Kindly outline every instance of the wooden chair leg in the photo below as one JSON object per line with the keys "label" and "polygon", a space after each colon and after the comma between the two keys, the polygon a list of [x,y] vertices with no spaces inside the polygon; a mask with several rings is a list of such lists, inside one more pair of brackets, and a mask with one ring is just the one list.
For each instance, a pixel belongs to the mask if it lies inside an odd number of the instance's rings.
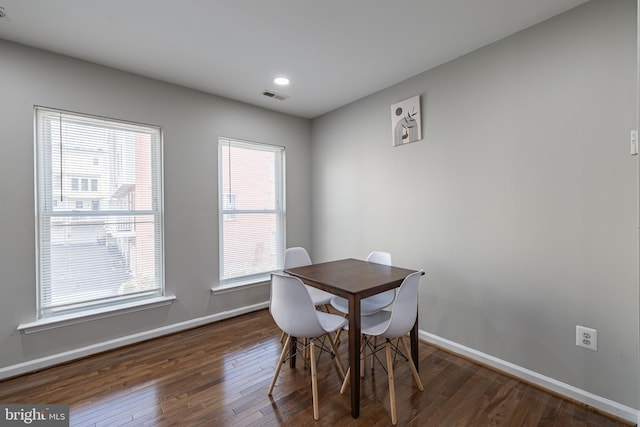
{"label": "wooden chair leg", "polygon": [[340,394],[344,394],[349,383],[350,371],[350,367],[349,367],[346,372],[344,380],[340,390]]}
{"label": "wooden chair leg", "polygon": [[408,359],[413,376],[420,391],[423,391],[424,389],[423,385],[421,381],[407,345],[404,339],[404,337],[400,337],[399,339],[403,348],[403,351],[408,355]]}
{"label": "wooden chair leg", "polygon": [[268,395],[271,396],[274,387],[282,365],[286,356],[287,352],[289,351],[289,347],[291,338],[290,335],[286,334],[286,338],[284,346],[277,364],[271,384],[268,391]]}
{"label": "wooden chair leg", "polygon": [[[350,381],[350,373],[351,367],[349,367],[346,372],[345,375],[340,391],[341,394],[344,394],[348,385]],[[363,352],[367,350],[364,347],[365,338],[362,335],[361,341],[361,345],[360,350]],[[363,367],[365,362],[361,360],[361,376],[364,376],[364,371]]]}
{"label": "wooden chair leg", "polygon": [[395,389],[393,367],[393,362],[391,344],[388,340],[386,343],[386,352],[387,366],[389,387],[391,412],[392,424],[395,425],[397,424],[397,413],[396,408]]}
{"label": "wooden chair leg", "polygon": [[[336,346],[339,346],[340,344],[340,337],[343,329],[341,328],[336,331],[336,334],[334,342]],[[344,315],[345,318],[349,317],[347,316],[349,315]]]}
{"label": "wooden chair leg", "polygon": [[283,330],[280,337],[280,342],[282,343],[284,341],[286,334]]}
{"label": "wooden chair leg", "polygon": [[335,362],[338,367],[339,371],[342,376],[343,379],[345,374],[343,363],[342,365],[342,363],[338,353],[337,347],[333,341],[330,336],[327,335],[328,340],[330,343],[330,345],[334,354],[334,358]]}
{"label": "wooden chair leg", "polygon": [[336,331],[336,335],[334,340],[334,344],[337,346],[339,345],[340,341],[340,337],[342,330],[343,329],[339,329]]}
{"label": "wooden chair leg", "polygon": [[318,420],[319,418],[318,398],[317,377],[316,369],[315,348],[314,340],[312,338],[310,341],[310,349],[312,384],[312,396],[313,404],[314,420]]}

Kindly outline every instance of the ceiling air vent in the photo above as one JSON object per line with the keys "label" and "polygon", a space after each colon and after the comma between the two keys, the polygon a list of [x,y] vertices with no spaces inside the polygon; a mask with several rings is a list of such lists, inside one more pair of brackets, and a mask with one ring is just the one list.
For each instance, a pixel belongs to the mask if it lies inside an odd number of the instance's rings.
{"label": "ceiling air vent", "polygon": [[261,92],[261,94],[267,97],[275,99],[281,101],[287,100],[289,96],[283,95],[269,90],[265,90]]}

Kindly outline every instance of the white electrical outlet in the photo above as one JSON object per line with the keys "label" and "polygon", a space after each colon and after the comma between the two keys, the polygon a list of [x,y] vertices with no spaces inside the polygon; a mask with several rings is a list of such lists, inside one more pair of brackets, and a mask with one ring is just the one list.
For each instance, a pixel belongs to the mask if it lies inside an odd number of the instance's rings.
{"label": "white electrical outlet", "polygon": [[633,155],[638,155],[638,130],[631,130],[630,133],[630,154]]}
{"label": "white electrical outlet", "polygon": [[577,325],[576,328],[576,345],[580,347],[586,348],[597,352],[597,329],[588,328],[583,326]]}

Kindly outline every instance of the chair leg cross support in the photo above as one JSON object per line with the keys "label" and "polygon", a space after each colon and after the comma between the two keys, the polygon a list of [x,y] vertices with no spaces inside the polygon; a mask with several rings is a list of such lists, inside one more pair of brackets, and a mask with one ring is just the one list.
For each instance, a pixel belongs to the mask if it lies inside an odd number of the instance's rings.
{"label": "chair leg cross support", "polygon": [[[403,337],[398,337],[398,345],[393,345],[392,340],[387,339],[384,346],[386,354],[386,370],[388,378],[390,400],[391,416],[393,425],[397,425],[397,413],[395,393],[394,362],[395,356],[398,352],[398,346],[401,346],[404,353],[410,355],[408,347]],[[405,358],[408,362],[415,382],[420,391],[424,391],[424,388],[414,363],[411,357]],[[345,393],[349,380],[350,368],[348,368],[342,385],[340,391],[341,395]],[[379,361],[384,369],[384,365],[374,353],[382,348],[378,348],[374,351],[372,351],[372,357]],[[364,354],[364,345],[361,349],[361,354]],[[361,366],[365,363],[363,362]]]}
{"label": "chair leg cross support", "polygon": [[[337,357],[337,349],[333,341],[330,336],[328,340],[332,349],[327,348],[324,339],[318,343],[316,339],[308,339],[309,343],[303,347],[303,354],[309,349],[310,358],[312,385],[312,394],[314,418],[315,420],[319,419],[317,376],[317,362],[322,352],[327,352],[335,357],[332,357],[335,362],[340,375],[345,376],[344,368],[339,357]],[[298,351],[292,355],[288,355],[292,337],[285,333],[286,339],[275,370],[274,375],[267,394],[271,396],[278,376],[282,366],[289,357],[295,357]],[[316,348],[320,349],[320,354],[316,355]]]}

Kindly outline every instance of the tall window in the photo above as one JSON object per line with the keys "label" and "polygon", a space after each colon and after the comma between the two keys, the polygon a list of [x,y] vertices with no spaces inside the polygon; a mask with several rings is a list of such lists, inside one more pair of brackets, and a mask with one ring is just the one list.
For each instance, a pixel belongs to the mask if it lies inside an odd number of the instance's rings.
{"label": "tall window", "polygon": [[159,128],[36,107],[36,128],[38,267],[38,318],[47,317],[134,300],[163,295],[161,135]]}
{"label": "tall window", "polygon": [[222,283],[257,281],[267,279],[270,272],[282,269],[283,263],[285,225],[284,190],[284,148],[223,138],[219,138],[219,193],[220,255],[220,279]]}

